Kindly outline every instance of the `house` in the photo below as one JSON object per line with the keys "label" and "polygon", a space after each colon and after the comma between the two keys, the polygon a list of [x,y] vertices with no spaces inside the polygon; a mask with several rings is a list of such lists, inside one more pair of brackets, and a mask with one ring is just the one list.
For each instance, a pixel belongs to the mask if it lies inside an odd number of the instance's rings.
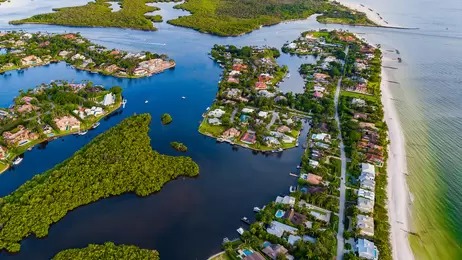
{"label": "house", "polygon": [[105,71],[106,72],[110,74],[117,72],[119,69],[119,67],[117,65],[113,64],[109,66],[104,69]]}
{"label": "house", "polygon": [[232,83],[239,84],[240,80],[239,82],[239,79],[235,78],[230,76],[231,77],[228,77],[227,81],[228,83]]}
{"label": "house", "polygon": [[241,142],[248,144],[255,144],[256,142],[256,136],[255,132],[251,131],[247,131],[241,139]]}
{"label": "house", "polygon": [[115,103],[115,99],[116,99],[115,95],[113,93],[109,93],[105,95],[102,103],[103,106],[109,106]]}
{"label": "house", "polygon": [[220,122],[222,121],[217,118],[209,118],[208,121],[209,124],[212,125],[219,125],[223,124]]}
{"label": "house", "polygon": [[214,110],[213,110],[208,113],[208,116],[218,118],[220,118],[227,112],[219,108]]}
{"label": "house", "polygon": [[268,91],[266,90],[260,90],[259,92],[258,90],[258,95],[266,98],[271,98],[275,96],[277,94]]}
{"label": "house", "polygon": [[330,77],[329,75],[322,73],[314,73],[313,76],[314,80],[317,81],[323,81]]}
{"label": "house", "polygon": [[357,216],[357,228],[359,231],[361,235],[373,237],[374,235],[374,221],[372,217],[367,216],[359,214]]}
{"label": "house", "polygon": [[295,198],[290,196],[286,196],[282,197],[281,196],[277,196],[275,200],[276,203],[278,203],[292,206],[293,207],[295,203]]}
{"label": "house", "polygon": [[356,245],[356,250],[358,254],[359,257],[362,258],[370,260],[378,260],[379,256],[379,252],[377,248],[374,244],[374,243],[366,239],[358,239]]}
{"label": "house", "polygon": [[384,163],[383,158],[384,157],[372,154],[367,154],[366,157],[366,161],[370,163],[372,163],[378,167],[382,167]]}
{"label": "house", "polygon": [[288,250],[283,246],[279,244],[272,244],[263,248],[261,251],[272,260],[276,260],[278,256],[285,255],[288,253]]}
{"label": "house", "polygon": [[369,213],[373,212],[374,206],[374,201],[371,200],[366,198],[360,197],[358,197],[357,206],[358,210],[364,213]]}
{"label": "house", "polygon": [[358,191],[358,194],[356,194],[360,197],[363,197],[373,201],[375,198],[375,193],[371,191],[365,189],[361,189],[361,187]]}
{"label": "house", "polygon": [[24,66],[29,66],[36,65],[42,63],[42,60],[36,56],[34,55],[30,55],[21,59],[21,64]]}
{"label": "house", "polygon": [[232,70],[237,71],[243,71],[247,70],[247,65],[238,63],[237,64],[233,64],[232,69]]}
{"label": "house", "polygon": [[240,71],[234,70],[232,70],[229,74],[229,76],[234,77],[239,76],[241,74]]}
{"label": "house", "polygon": [[256,82],[255,85],[255,89],[258,90],[263,90],[267,89],[267,87],[266,83],[262,82]]}
{"label": "house", "polygon": [[273,76],[270,75],[266,73],[263,73],[258,76],[258,81],[261,82],[265,82],[265,83],[271,80],[272,78],[273,80]]}
{"label": "house", "polygon": [[255,110],[251,108],[243,108],[241,112],[244,113],[249,114],[254,112]]}
{"label": "house", "polygon": [[362,189],[366,189],[369,190],[374,191],[375,187],[375,182],[374,180],[370,180],[366,179],[361,181],[360,186]]}
{"label": "house", "polygon": [[280,143],[278,139],[274,137],[270,136],[268,136],[264,137],[264,139],[265,143],[269,146],[276,145],[276,146],[280,145]]}
{"label": "house", "polygon": [[289,220],[292,224],[297,225],[302,225],[305,221],[306,223],[307,218],[306,216],[300,213],[294,211],[293,207],[292,209],[286,211],[284,217],[284,218]]}
{"label": "house", "polygon": [[266,231],[270,234],[274,235],[278,237],[282,237],[285,232],[289,233],[290,234],[297,234],[295,233],[299,230],[298,229],[287,225],[277,221],[272,221],[270,225],[267,229]]}
{"label": "house", "polygon": [[282,138],[282,142],[285,143],[291,143],[295,142],[296,139],[292,137],[287,135],[283,135]]}
{"label": "house", "polygon": [[70,116],[62,116],[64,117],[54,119],[54,121],[56,125],[60,131],[64,131],[79,130],[80,128],[80,121],[74,117]]}
{"label": "house", "polygon": [[64,51],[60,51],[58,55],[63,58],[67,58],[69,56],[70,52],[63,50]]}
{"label": "house", "polygon": [[25,104],[23,105],[22,105],[16,108],[17,112],[22,114],[23,113],[28,113],[32,111],[40,109],[38,107],[34,106],[31,104]]}
{"label": "house", "polygon": [[302,179],[313,185],[317,185],[321,184],[323,178],[322,177],[315,174],[310,173],[308,174],[301,174],[300,177]]}
{"label": "house", "polygon": [[353,117],[354,119],[358,119],[367,120],[368,116],[367,114],[363,113],[354,113]]}
{"label": "house", "polygon": [[312,140],[317,141],[321,141],[330,142],[331,136],[329,134],[323,133],[316,133],[318,134],[313,134],[311,138]]}
{"label": "house", "polygon": [[238,98],[240,96],[241,92],[240,90],[235,88],[230,88],[232,89],[227,90],[226,95],[229,98]]}
{"label": "house", "polygon": [[318,207],[314,205],[310,204],[303,200],[300,200],[300,202],[298,204],[299,207],[304,207],[308,209],[309,210],[309,214],[314,217],[318,220],[323,221],[327,223],[329,223],[332,212],[328,210]]}
{"label": "house", "polygon": [[319,162],[314,160],[309,160],[309,166],[313,167],[314,168],[318,167],[319,166]]}
{"label": "house", "polygon": [[268,116],[268,112],[264,111],[260,111],[258,114],[258,116],[262,118],[266,118]]}
{"label": "house", "polygon": [[222,137],[226,139],[230,139],[232,138],[239,137],[241,133],[240,131],[235,128],[231,128],[227,130],[222,133]]}
{"label": "house", "polygon": [[367,163],[361,163],[361,174],[366,174],[370,175],[375,176],[375,169],[374,165]]}
{"label": "house", "polygon": [[6,152],[7,152],[6,148],[0,145],[0,160],[4,160],[6,156]]}
{"label": "house", "polygon": [[289,44],[288,43],[287,48],[292,49],[293,49],[297,48],[297,44],[293,42]]}
{"label": "house", "polygon": [[64,40],[65,39],[72,40],[76,39],[76,35],[71,33],[63,35]]}
{"label": "house", "polygon": [[276,131],[282,133],[290,132],[291,130],[290,128],[284,125],[283,125],[279,127],[278,127]]}
{"label": "house", "polygon": [[73,56],[71,58],[72,61],[79,60],[85,60],[86,58],[86,57],[78,53]]}
{"label": "house", "polygon": [[245,260],[266,260],[266,259],[263,255],[258,252],[253,252],[252,254],[248,255],[247,255],[242,259]]}
{"label": "house", "polygon": [[305,235],[302,237],[301,237],[297,235],[289,235],[287,241],[288,239],[288,243],[293,246],[297,241],[302,240],[304,242],[316,243],[316,239],[312,237]]}
{"label": "house", "polygon": [[25,144],[31,140],[34,140],[39,138],[38,134],[32,132],[28,129],[23,126],[24,125],[19,125],[16,129],[10,132],[10,131],[3,132],[2,136],[7,143],[11,145],[21,145]]}
{"label": "house", "polygon": [[358,107],[364,107],[366,105],[366,101],[362,99],[358,98],[353,98],[351,102],[353,106],[354,105]]}

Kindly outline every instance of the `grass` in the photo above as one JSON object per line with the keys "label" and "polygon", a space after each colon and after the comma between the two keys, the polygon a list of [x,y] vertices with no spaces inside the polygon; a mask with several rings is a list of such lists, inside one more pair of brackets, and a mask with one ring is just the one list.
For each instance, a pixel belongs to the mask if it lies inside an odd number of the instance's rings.
{"label": "grass", "polygon": [[354,98],[358,98],[371,101],[377,101],[377,97],[372,95],[363,94],[355,92],[348,91],[342,90],[341,92],[341,96],[349,97]]}
{"label": "grass", "polygon": [[147,16],[146,13],[159,10],[159,8],[145,5],[148,3],[156,1],[154,0],[121,0],[121,10],[113,13],[106,0],[96,0],[96,2],[91,2],[83,6],[60,8],[54,10],[55,12],[51,13],[35,15],[29,18],[19,20],[11,21],[10,24],[20,24],[29,23],[48,24],[93,27],[110,27],[129,28],[143,30],[156,30],[152,22],[162,20],[162,18],[156,15],[154,16]]}
{"label": "grass", "polygon": [[213,135],[214,137],[218,137],[226,130],[224,126],[217,126],[211,125],[207,123],[206,119],[204,119],[199,127],[199,132],[206,135]]}

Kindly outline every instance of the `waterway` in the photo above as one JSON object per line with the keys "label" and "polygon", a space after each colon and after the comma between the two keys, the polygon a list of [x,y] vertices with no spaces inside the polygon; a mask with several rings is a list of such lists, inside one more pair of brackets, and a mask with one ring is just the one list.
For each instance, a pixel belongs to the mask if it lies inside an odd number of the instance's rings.
{"label": "waterway", "polygon": [[[207,55],[213,44],[266,45],[280,48],[286,41],[294,39],[304,30],[322,28],[351,30],[363,36],[373,43],[379,43],[393,56],[403,58],[402,64],[393,59],[385,64],[397,68],[388,70],[390,79],[400,83],[390,85],[405,133],[408,162],[408,179],[413,199],[412,210],[413,230],[421,237],[411,237],[411,244],[417,259],[454,259],[462,257],[462,222],[461,163],[462,145],[462,109],[461,105],[462,65],[462,8],[458,0],[447,0],[444,5],[439,1],[426,1],[425,5],[416,0],[404,2],[396,0],[379,3],[371,0],[359,1],[379,12],[389,21],[405,26],[421,28],[417,30],[400,30],[329,25],[320,25],[312,19],[279,24],[236,38],[223,38],[202,34],[189,29],[170,26],[164,22],[156,25],[160,30],[152,32],[105,28],[84,28],[38,25],[9,26],[6,21],[48,11],[53,7],[76,5],[86,1],[39,1],[13,0],[18,4],[8,3],[0,5],[0,30],[23,29],[31,31],[68,32],[80,32],[86,37],[105,46],[135,51],[146,50],[167,54],[178,62],[176,68],[152,77],[134,80],[117,79],[75,70],[62,63],[29,69],[22,73],[13,72],[8,76],[0,76],[0,106],[8,106],[18,90],[59,79],[79,81],[87,79],[106,86],[118,85],[123,87],[128,102],[125,111],[102,122],[100,127],[84,136],[68,136],[26,153],[24,161],[18,166],[0,175],[0,196],[6,195],[36,174],[50,168],[71,155],[95,136],[134,113],[150,112],[153,117],[150,134],[153,148],[161,153],[176,154],[169,146],[170,141],[183,141],[189,148],[188,154],[201,166],[200,176],[193,179],[178,179],[167,184],[159,193],[143,198],[127,195],[106,199],[75,210],[50,228],[49,237],[42,239],[30,238],[23,241],[21,252],[15,255],[1,254],[1,259],[48,259],[62,249],[109,241],[136,245],[159,250],[164,259],[202,259],[219,251],[222,237],[237,237],[236,229],[243,224],[238,220],[243,216],[252,217],[252,207],[263,205],[281,193],[287,193],[288,187],[295,180],[287,174],[295,169],[303,150],[298,148],[276,155],[266,156],[241,148],[234,150],[228,144],[220,144],[198,133],[197,128],[203,112],[214,99],[221,70]],[[296,71],[304,60],[283,55],[278,60],[289,67],[292,76],[280,86],[283,91],[302,92],[303,82]],[[172,4],[162,2],[160,13],[167,18],[185,15],[184,11],[171,9]],[[158,119],[163,112],[169,112],[175,120],[171,125],[162,126]],[[401,54],[391,54],[397,48]]]}

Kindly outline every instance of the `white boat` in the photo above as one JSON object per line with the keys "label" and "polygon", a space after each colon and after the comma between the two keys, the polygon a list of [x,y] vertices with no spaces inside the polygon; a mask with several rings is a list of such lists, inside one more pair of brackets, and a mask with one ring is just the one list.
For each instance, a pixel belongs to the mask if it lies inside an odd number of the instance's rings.
{"label": "white boat", "polygon": [[124,109],[127,102],[127,99],[123,99],[122,101],[122,105]]}
{"label": "white boat", "polygon": [[254,206],[253,211],[258,213],[259,212],[262,210],[258,207],[255,207]]}
{"label": "white boat", "polygon": [[289,72],[286,77],[289,78],[291,78],[289,77],[291,76]]}
{"label": "white boat", "polygon": [[145,100],[145,103],[148,103],[148,100]]}
{"label": "white boat", "polygon": [[23,159],[22,157],[17,157],[13,162],[14,165],[17,165],[21,163]]}
{"label": "white boat", "polygon": [[83,135],[87,134],[88,131],[82,131],[78,132],[78,135]]}
{"label": "white boat", "polygon": [[100,122],[96,122],[92,127],[92,129],[96,129],[100,124]]}
{"label": "white boat", "polygon": [[186,99],[186,97],[184,96],[180,97],[183,99]]}
{"label": "white boat", "polygon": [[290,186],[289,190],[291,193],[296,191],[296,187],[294,186]]}
{"label": "white boat", "polygon": [[241,227],[236,230],[241,236],[244,232],[244,229]]}
{"label": "white boat", "polygon": [[298,141],[296,144],[296,147],[300,146],[299,145]]}

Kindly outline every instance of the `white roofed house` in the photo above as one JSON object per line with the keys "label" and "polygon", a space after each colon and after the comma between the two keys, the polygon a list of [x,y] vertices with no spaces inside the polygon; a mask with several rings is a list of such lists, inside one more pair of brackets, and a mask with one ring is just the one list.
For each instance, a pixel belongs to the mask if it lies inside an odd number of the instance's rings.
{"label": "white roofed house", "polygon": [[222,116],[227,112],[219,108],[214,110],[213,110],[208,113],[208,116],[218,118],[222,117]]}
{"label": "white roofed house", "polygon": [[358,210],[364,213],[369,213],[373,212],[374,206],[374,201],[366,198],[360,197],[358,197],[357,206]]}
{"label": "white roofed house", "polygon": [[288,196],[280,197],[282,196],[277,196],[275,202],[277,203],[289,205],[293,207],[295,203],[295,199],[296,200],[294,197]]}
{"label": "white roofed house", "polygon": [[266,231],[270,234],[274,235],[278,237],[282,237],[285,231],[286,232],[290,234],[297,234],[295,233],[299,230],[298,229],[287,225],[277,221],[272,221],[270,225],[267,229]]}
{"label": "white roofed house", "polygon": [[361,235],[373,237],[374,235],[374,221],[372,217],[367,216],[359,214],[358,213],[356,222],[357,224],[357,230],[358,228]]}
{"label": "white roofed house", "polygon": [[358,195],[359,197],[363,197],[370,200],[374,201],[375,197],[375,193],[374,192],[369,190],[363,189],[360,188],[358,191]]}
{"label": "white roofed house", "polygon": [[113,93],[109,93],[105,95],[103,101],[102,100],[102,105],[107,106],[109,106],[115,103],[116,98],[114,94]]}
{"label": "white roofed house", "polygon": [[374,244],[374,243],[366,239],[359,239],[357,240],[356,249],[358,254],[360,258],[362,258],[372,260],[377,260],[379,257],[379,252],[377,248]]}

